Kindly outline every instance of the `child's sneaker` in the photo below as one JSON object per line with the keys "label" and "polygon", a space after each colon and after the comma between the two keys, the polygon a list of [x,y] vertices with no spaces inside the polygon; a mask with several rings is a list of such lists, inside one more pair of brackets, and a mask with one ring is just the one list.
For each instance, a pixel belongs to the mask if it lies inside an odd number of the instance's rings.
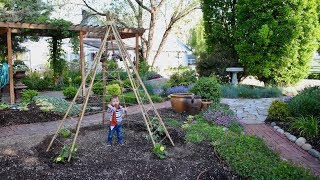
{"label": "child's sneaker", "polygon": [[112,145],[108,143],[107,144],[108,147]]}
{"label": "child's sneaker", "polygon": [[124,146],[126,144],[123,142],[118,144],[122,145],[120,146]]}

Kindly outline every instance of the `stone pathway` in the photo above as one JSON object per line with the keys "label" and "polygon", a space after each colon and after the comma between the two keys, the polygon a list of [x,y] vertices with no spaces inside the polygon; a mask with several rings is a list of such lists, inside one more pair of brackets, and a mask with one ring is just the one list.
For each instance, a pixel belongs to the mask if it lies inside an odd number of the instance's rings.
{"label": "stone pathway", "polygon": [[268,110],[272,102],[276,98],[271,98],[251,99],[230,99],[222,98],[221,103],[228,104],[232,110],[236,113],[237,117],[241,119],[241,123],[242,122],[246,124],[263,124],[266,119],[268,114]]}

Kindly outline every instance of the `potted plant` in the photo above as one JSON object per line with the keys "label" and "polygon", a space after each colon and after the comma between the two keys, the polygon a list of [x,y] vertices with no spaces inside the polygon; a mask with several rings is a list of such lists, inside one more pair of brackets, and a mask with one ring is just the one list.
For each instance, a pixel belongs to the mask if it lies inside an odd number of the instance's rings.
{"label": "potted plant", "polygon": [[29,70],[28,66],[26,66],[24,62],[20,60],[15,60],[13,66],[13,68],[14,78],[19,79],[23,78],[24,76],[25,78],[25,72]]}

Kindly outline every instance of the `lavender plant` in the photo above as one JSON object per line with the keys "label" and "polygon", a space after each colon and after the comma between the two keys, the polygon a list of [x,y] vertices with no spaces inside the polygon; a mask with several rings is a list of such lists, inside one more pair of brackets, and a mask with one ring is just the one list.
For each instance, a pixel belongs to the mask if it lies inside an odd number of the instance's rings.
{"label": "lavender plant", "polygon": [[187,93],[192,87],[193,89],[194,84],[191,84],[187,86],[177,86],[171,87],[167,89],[166,94],[167,95],[178,93]]}
{"label": "lavender plant", "polygon": [[203,116],[205,120],[214,122],[215,124],[220,125],[227,127],[229,127],[234,123],[238,123],[239,121],[238,117],[229,109],[226,107],[225,107],[217,105],[207,110],[203,113]]}

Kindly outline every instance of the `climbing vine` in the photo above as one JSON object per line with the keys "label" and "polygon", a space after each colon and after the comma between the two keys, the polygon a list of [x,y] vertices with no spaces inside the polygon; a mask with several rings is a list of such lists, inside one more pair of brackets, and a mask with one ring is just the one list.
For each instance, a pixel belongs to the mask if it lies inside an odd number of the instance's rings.
{"label": "climbing vine", "polygon": [[[53,71],[53,76],[55,84],[56,86],[58,83],[58,81],[61,76],[63,71],[66,67],[66,61],[64,58],[64,53],[65,53],[62,48],[62,43],[63,45],[62,39],[66,37],[71,37],[76,40],[77,33],[73,31],[68,30],[68,29],[72,24],[71,22],[61,19],[53,19],[48,21],[48,23],[58,28],[58,30],[52,30],[52,38],[48,40],[50,52],[50,56],[49,60],[50,64],[50,67]],[[76,46],[76,41],[74,40],[70,42],[72,42],[73,48]],[[73,51],[79,51],[74,49]]]}

